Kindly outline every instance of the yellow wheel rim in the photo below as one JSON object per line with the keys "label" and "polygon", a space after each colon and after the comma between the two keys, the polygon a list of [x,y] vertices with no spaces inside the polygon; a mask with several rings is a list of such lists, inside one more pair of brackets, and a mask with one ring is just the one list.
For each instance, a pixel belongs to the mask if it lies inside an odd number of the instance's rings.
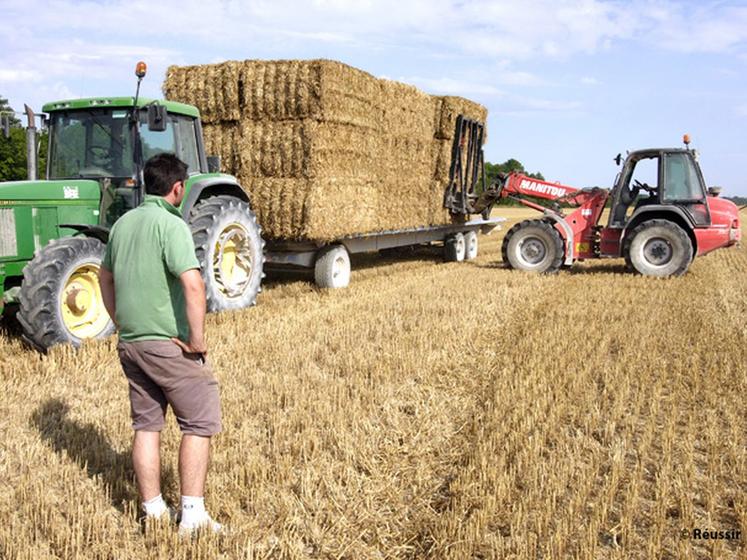
{"label": "yellow wheel rim", "polygon": [[109,317],[104,306],[98,279],[99,265],[91,263],[87,263],[77,267],[68,278],[63,288],[60,299],[60,305],[61,315],[65,326],[72,335],[80,339],[92,338],[100,334],[106,327],[109,321]]}
{"label": "yellow wheel rim", "polygon": [[247,233],[244,227],[238,223],[231,223],[223,229],[219,235],[214,248],[213,267],[214,276],[218,287],[223,294],[231,298],[240,297],[244,292],[251,279],[252,265],[251,253]]}

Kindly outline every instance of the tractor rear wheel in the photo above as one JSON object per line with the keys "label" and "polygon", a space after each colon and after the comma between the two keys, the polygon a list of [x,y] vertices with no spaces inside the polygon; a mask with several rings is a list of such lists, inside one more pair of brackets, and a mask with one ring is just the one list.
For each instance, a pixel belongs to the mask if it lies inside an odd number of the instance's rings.
{"label": "tractor rear wheel", "polygon": [[105,309],[98,281],[98,275],[105,248],[104,244],[97,239],[84,237],[69,237],[52,241],[38,252],[25,268],[19,297],[20,305],[17,318],[24,332],[24,338],[34,346],[43,351],[56,344],[70,343],[78,347],[84,339],[107,337],[114,332],[114,325]]}
{"label": "tractor rear wheel", "polygon": [[211,312],[248,307],[255,304],[257,296],[261,291],[260,283],[264,276],[263,271],[264,257],[263,253],[264,243],[261,236],[261,230],[254,214],[247,203],[235,197],[227,195],[220,195],[207,198],[198,202],[190,213],[189,222],[202,275],[206,290],[207,310]]}
{"label": "tractor rear wheel", "polygon": [[679,276],[685,273],[688,269],[693,257],[693,246],[686,232],[676,224],[667,220],[655,219],[646,221],[635,227],[626,241],[624,253],[627,265],[642,275],[661,277]]}
{"label": "tractor rear wheel", "polygon": [[513,226],[506,235],[502,244],[502,258],[509,268],[533,272],[549,274],[556,273],[563,263],[564,252],[563,241],[559,233],[550,223],[539,220],[525,220]]}

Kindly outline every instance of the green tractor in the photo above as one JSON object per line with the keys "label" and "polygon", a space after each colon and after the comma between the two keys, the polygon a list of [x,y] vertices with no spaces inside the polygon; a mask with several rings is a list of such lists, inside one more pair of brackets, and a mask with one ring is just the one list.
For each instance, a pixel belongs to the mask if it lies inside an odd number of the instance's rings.
{"label": "green tractor", "polygon": [[3,307],[15,305],[24,340],[43,351],[56,344],[69,343],[77,346],[85,339],[107,337],[115,330],[103,304],[98,282],[98,272],[111,226],[119,217],[142,202],[144,194],[142,175],[144,162],[157,153],[172,152],[189,165],[189,178],[180,211],[191,229],[206,288],[208,312],[253,306],[260,289],[264,259],[261,233],[248,198],[235,177],[218,172],[219,159],[206,157],[199,112],[195,107],[180,103],[139,98],[140,83],[145,74],[145,64],[139,62],[135,72],[138,78],[136,97],[91,98],[48,103],[43,108],[49,138],[46,180],[36,180],[34,115],[29,109],[29,181],[0,183],[0,292]]}

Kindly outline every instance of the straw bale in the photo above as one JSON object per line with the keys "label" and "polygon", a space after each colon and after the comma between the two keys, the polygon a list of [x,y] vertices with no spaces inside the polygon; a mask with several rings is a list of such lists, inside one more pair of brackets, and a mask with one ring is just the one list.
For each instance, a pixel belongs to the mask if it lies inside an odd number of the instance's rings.
{"label": "straw bale", "polygon": [[241,177],[240,182],[250,195],[252,206],[263,229],[263,236],[274,239],[305,239],[319,241],[330,241],[351,234],[375,231],[377,227],[379,193],[374,182],[370,179],[328,178],[311,180],[305,179],[285,179]]}
{"label": "straw bale", "polygon": [[[438,98],[440,107],[437,107],[436,115],[437,113],[436,138],[450,140],[454,138],[457,117],[461,114],[468,118],[485,123],[487,119],[487,109],[483,106],[467,99],[454,96],[443,96]],[[483,140],[487,143],[487,135]]]}
{"label": "straw bale", "polygon": [[240,132],[238,123],[228,122],[220,124],[203,124],[203,135],[205,146],[206,154],[210,156],[218,155],[221,159],[221,171],[228,174],[237,175],[240,173],[240,153],[239,148]]}
{"label": "straw bale", "polygon": [[237,120],[241,117],[239,99],[239,79],[241,63],[230,61],[216,64],[180,67],[171,65],[167,70],[166,79],[163,86],[163,93],[167,99],[190,104],[199,107],[202,121],[206,123],[214,123]]}
{"label": "straw bale", "polygon": [[273,122],[263,121],[244,121],[241,125],[239,144],[242,173],[257,177],[294,178],[349,177],[372,177],[376,172],[381,156],[380,138],[361,127],[306,119],[302,120]]}
{"label": "straw bale", "polygon": [[265,236],[274,239],[302,239],[323,242],[354,234],[450,223],[451,217],[443,207],[443,195],[449,179],[455,123],[459,114],[485,122],[486,108],[463,98],[430,96],[407,84],[377,78],[339,62],[324,60],[248,61],[169,69],[164,89],[168,97],[197,105],[203,117],[207,151],[221,156],[223,170],[238,176],[243,187],[248,191]]}
{"label": "straw bale", "polygon": [[297,60],[265,61],[248,60],[243,62],[239,79],[241,112],[244,118],[254,120],[269,120],[274,121],[308,119],[354,125],[374,129],[378,128],[382,113],[378,80],[369,74],[336,61],[324,60],[301,61]]}

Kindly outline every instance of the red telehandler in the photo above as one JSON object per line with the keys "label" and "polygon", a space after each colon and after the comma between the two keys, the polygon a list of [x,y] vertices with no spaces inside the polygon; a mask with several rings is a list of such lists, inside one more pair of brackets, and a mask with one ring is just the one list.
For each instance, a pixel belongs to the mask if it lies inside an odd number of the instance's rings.
{"label": "red telehandler", "polygon": [[[542,273],[552,273],[583,259],[624,257],[627,267],[644,275],[663,277],[683,275],[694,258],[717,249],[734,245],[741,239],[739,212],[734,202],[718,197],[720,188],[706,188],[696,151],[690,149],[688,135],[684,136],[685,147],[681,149],[648,149],[629,152],[611,190],[599,188],[582,189],[540,180],[516,173],[501,176],[496,183],[486,188],[484,180],[480,181],[482,128],[470,120],[459,118],[450,186],[445,198],[445,206],[488,215],[494,203],[501,198],[510,198],[543,214],[536,219],[525,220],[515,225],[507,232],[502,245],[502,260],[511,268]],[[654,186],[637,180],[636,167],[642,161],[656,178]],[[605,207],[610,207],[607,226],[599,225]],[[548,208],[528,198],[545,199],[553,202]],[[617,155],[616,161],[619,166],[623,156]]]}

